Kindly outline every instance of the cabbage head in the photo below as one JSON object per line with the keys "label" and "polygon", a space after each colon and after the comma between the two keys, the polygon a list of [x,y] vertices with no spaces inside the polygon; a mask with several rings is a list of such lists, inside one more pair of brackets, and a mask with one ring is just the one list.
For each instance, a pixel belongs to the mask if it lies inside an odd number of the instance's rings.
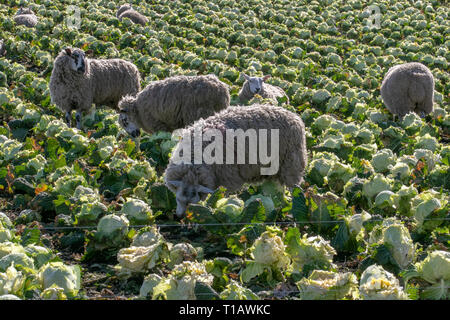
{"label": "cabbage head", "polygon": [[49,262],[41,267],[38,274],[38,278],[42,287],[44,290],[53,286],[54,285],[58,287],[63,289],[65,294],[71,297],[77,295],[81,285],[81,268],[77,265],[67,265],[62,262]]}
{"label": "cabbage head", "polygon": [[384,270],[381,266],[375,265],[371,265],[365,270],[361,276],[359,289],[360,291],[361,298],[365,300],[408,300],[408,296],[400,285],[398,279],[392,274]]}
{"label": "cabbage head", "polygon": [[304,278],[297,282],[296,284],[300,292],[299,297],[303,300],[340,300],[346,298],[356,299],[358,295],[358,282],[356,277],[352,272],[342,273],[337,273],[329,271],[319,270],[314,270],[308,278]]}

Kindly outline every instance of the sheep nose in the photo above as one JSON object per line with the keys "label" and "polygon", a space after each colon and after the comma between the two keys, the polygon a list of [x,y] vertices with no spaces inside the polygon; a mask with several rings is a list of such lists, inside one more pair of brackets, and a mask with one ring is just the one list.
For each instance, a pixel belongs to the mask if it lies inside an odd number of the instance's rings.
{"label": "sheep nose", "polygon": [[260,88],[257,88],[255,89],[257,93],[258,92],[260,91]]}
{"label": "sheep nose", "polygon": [[180,218],[182,218],[185,214],[186,208],[187,207],[183,206],[178,205],[176,211],[176,215]]}
{"label": "sheep nose", "polygon": [[140,131],[141,130],[137,129],[131,132],[131,136],[135,138],[140,136]]}
{"label": "sheep nose", "polygon": [[79,68],[78,69],[79,74],[80,73],[84,73],[85,71],[85,67],[81,67]]}

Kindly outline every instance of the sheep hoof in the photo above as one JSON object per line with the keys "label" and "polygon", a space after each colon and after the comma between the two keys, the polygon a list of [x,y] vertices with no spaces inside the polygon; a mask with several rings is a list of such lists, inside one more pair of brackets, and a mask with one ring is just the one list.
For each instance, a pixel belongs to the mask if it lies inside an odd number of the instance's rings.
{"label": "sheep hoof", "polygon": [[82,128],[82,118],[81,113],[77,112],[75,117],[76,121],[76,126],[78,130],[81,130]]}

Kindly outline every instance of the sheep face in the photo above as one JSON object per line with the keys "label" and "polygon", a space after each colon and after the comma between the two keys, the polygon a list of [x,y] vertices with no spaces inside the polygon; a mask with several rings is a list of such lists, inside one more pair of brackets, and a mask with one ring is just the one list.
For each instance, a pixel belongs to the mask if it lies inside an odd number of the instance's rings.
{"label": "sheep face", "polygon": [[79,49],[72,50],[68,48],[65,50],[67,55],[71,58],[70,63],[70,68],[74,71],[80,74],[84,74],[86,71],[86,67],[87,63],[86,58],[84,51],[83,51]]}
{"label": "sheep face", "polygon": [[195,184],[191,184],[183,181],[168,181],[168,185],[169,184],[176,189],[176,200],[177,204],[176,215],[181,218],[185,213],[186,209],[189,204],[193,204],[197,203],[209,193],[214,191],[202,185]]}
{"label": "sheep face", "polygon": [[245,74],[244,73],[244,77],[248,83],[250,91],[252,94],[256,94],[261,92],[263,88],[263,83],[271,76],[257,77],[251,77]]}
{"label": "sheep face", "polygon": [[139,128],[129,117],[126,109],[122,109],[120,110],[119,119],[119,123],[124,129],[124,130],[134,138],[135,138],[139,137],[141,133]]}

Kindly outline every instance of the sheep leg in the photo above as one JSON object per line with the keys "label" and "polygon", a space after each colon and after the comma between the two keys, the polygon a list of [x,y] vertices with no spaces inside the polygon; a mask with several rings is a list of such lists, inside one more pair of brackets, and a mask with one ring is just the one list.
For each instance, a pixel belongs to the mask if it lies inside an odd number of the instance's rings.
{"label": "sheep leg", "polygon": [[71,116],[71,112],[69,111],[65,113],[65,121],[68,127],[71,127],[71,123],[72,121]]}
{"label": "sheep leg", "polygon": [[82,112],[78,110],[77,109],[75,117],[76,121],[76,125],[77,129],[81,130],[82,128]]}
{"label": "sheep leg", "polygon": [[135,148],[137,152],[140,152],[140,136],[134,138],[133,139],[135,143]]}

